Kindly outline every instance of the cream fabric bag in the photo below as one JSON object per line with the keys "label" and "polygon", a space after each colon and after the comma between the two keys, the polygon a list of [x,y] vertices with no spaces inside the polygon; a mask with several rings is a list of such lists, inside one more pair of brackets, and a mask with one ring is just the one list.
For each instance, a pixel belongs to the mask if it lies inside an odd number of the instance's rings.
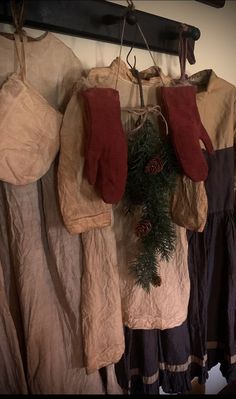
{"label": "cream fabric bag", "polygon": [[208,201],[204,183],[203,181],[199,182],[194,182],[186,176],[183,175],[179,177],[177,184],[176,189],[171,201],[171,215],[173,222],[180,226],[184,227],[189,230],[193,231],[202,232],[205,226],[207,218],[208,206]]}
{"label": "cream fabric bag", "polygon": [[62,114],[55,110],[26,80],[26,69],[24,45],[26,41],[26,37],[22,33],[21,38],[18,35],[14,35],[17,55],[20,66],[20,74],[13,73],[2,86],[0,90],[0,180],[2,180],[17,185],[24,185],[36,181],[47,172],[59,149],[59,133],[62,120]]}

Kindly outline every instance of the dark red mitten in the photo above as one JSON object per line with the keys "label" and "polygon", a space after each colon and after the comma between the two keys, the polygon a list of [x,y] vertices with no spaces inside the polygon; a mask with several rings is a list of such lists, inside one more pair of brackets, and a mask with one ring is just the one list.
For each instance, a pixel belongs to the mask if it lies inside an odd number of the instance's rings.
{"label": "dark red mitten", "polygon": [[202,151],[199,141],[201,139],[209,153],[213,153],[213,147],[210,139],[201,121],[196,101],[196,90],[194,86],[177,86],[175,87],[161,87],[161,95],[164,107],[164,113],[166,117],[173,146],[174,146],[177,157],[185,175],[196,182],[206,180],[208,173],[208,166]]}
{"label": "dark red mitten", "polygon": [[85,127],[86,131],[85,152],[85,168],[84,166],[85,175],[91,185],[95,185],[104,202],[112,204],[116,203],[121,199],[124,194],[127,176],[127,142],[121,121],[121,113],[119,97],[119,91],[109,88],[91,88],[81,92],[84,101],[85,111]]}

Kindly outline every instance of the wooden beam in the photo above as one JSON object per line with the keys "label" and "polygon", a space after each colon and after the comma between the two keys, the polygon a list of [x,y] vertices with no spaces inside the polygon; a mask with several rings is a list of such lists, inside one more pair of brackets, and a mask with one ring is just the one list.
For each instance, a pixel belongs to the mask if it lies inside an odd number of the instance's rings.
{"label": "wooden beam", "polygon": [[[127,13],[127,7],[123,6],[103,0],[25,0],[25,17],[24,26],[44,30],[82,37],[95,40],[120,44],[121,36],[122,22],[125,14]],[[178,54],[178,42],[180,23],[185,21],[178,22],[165,18],[140,11],[135,9],[135,15],[149,45],[150,49],[158,52],[176,55]],[[146,48],[144,41],[135,25],[127,23],[124,36],[124,45],[140,48]],[[0,22],[12,23],[10,4],[10,0],[0,0]],[[195,41],[200,37],[200,33],[199,29],[190,25],[186,25],[189,27],[188,34]]]}

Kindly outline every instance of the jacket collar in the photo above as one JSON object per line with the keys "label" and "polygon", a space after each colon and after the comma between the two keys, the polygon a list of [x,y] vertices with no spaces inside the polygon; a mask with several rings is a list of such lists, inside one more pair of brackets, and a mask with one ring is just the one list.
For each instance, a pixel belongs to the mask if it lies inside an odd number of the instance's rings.
{"label": "jacket collar", "polygon": [[218,79],[217,75],[215,73],[212,69],[205,69],[190,76],[188,80],[189,80],[191,84],[195,85],[199,88],[199,92],[205,92],[210,93],[215,87],[216,80]]}

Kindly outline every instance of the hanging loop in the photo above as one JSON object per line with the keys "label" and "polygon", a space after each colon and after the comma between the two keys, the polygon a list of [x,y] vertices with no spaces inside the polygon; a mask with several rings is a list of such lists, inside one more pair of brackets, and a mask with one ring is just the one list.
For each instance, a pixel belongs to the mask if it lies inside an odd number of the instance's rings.
{"label": "hanging loop", "polygon": [[24,34],[21,38],[20,35],[18,33],[14,33],[15,44],[16,52],[18,60],[20,67],[20,74],[21,78],[25,83],[26,77],[26,62],[25,49],[25,45],[27,40],[25,35]]}
{"label": "hanging loop", "polygon": [[186,74],[186,63],[187,55],[188,39],[187,35],[183,34],[186,33],[188,31],[188,27],[184,24],[181,24],[180,26],[179,37],[179,51],[180,71],[180,81],[185,81],[187,77]]}
{"label": "hanging loop", "polygon": [[24,8],[25,10],[24,4],[24,0],[11,0],[10,4],[11,6],[11,10],[13,21],[13,22],[15,29],[15,33],[22,34],[23,32],[24,14]]}
{"label": "hanging loop", "polygon": [[131,107],[126,108],[122,108],[122,111],[124,111],[134,115],[138,117],[139,122],[137,126],[128,133],[133,133],[138,131],[144,124],[150,114],[154,114],[158,115],[156,116],[161,118],[164,123],[165,129],[165,134],[167,137],[168,133],[168,125],[166,120],[164,116],[161,111],[161,107],[158,105],[149,105],[144,107],[138,108],[139,107],[133,108],[129,108]]}

